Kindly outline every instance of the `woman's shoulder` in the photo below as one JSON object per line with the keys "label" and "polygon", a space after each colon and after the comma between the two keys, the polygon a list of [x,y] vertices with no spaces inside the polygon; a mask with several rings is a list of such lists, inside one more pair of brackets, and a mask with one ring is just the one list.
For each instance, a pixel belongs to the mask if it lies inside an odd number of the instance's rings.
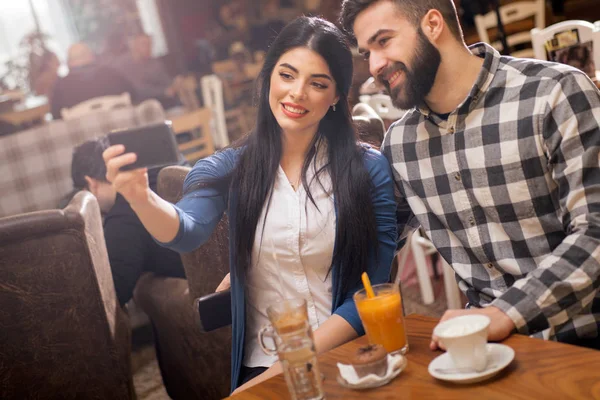
{"label": "woman's shoulder", "polygon": [[183,187],[187,187],[192,184],[204,181],[207,179],[211,180],[223,178],[230,174],[233,170],[237,162],[242,151],[242,148],[227,148],[217,152],[210,156],[197,161],[188,174]]}
{"label": "woman's shoulder", "polygon": [[208,157],[198,160],[191,170],[205,173],[216,174],[223,173],[228,174],[234,167],[238,160],[242,150],[241,148],[226,148],[215,153]]}
{"label": "woman's shoulder", "polygon": [[383,171],[389,170],[389,164],[385,156],[379,151],[367,144],[361,143],[360,146],[362,151],[363,157],[364,162],[367,169],[371,174]]}

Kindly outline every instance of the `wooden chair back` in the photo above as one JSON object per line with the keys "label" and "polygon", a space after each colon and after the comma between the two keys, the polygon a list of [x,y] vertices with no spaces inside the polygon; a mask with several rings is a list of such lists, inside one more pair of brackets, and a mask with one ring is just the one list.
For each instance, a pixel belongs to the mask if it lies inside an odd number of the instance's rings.
{"label": "wooden chair back", "polygon": [[180,101],[183,105],[186,110],[191,111],[195,110],[200,108],[200,103],[198,98],[196,94],[198,87],[198,82],[195,76],[191,75],[183,77],[176,78],[176,87],[177,95]]}
{"label": "wooden chair back", "polygon": [[[525,20],[529,18],[534,18],[534,24],[536,28],[541,29],[545,26],[545,0],[534,0],[532,1],[517,1],[500,6],[500,12],[502,23],[505,26]],[[500,41],[491,42],[488,32],[488,30],[498,27],[496,12],[493,10],[483,15],[479,15],[475,16],[475,23],[478,35],[481,41],[488,43],[498,50],[502,49]],[[511,48],[532,42],[530,30],[526,30],[507,35],[506,39],[509,47]],[[520,50],[513,51],[509,54],[514,57],[521,57],[534,58],[534,52],[532,48],[528,48]]]}
{"label": "wooden chair back", "polygon": [[102,111],[131,106],[132,103],[130,94],[125,92],[120,95],[110,96],[103,96],[90,99],[80,103],[70,108],[65,108],[61,109],[61,115],[63,120],[72,120],[94,112]]}
{"label": "wooden chair back", "polygon": [[211,131],[211,125],[212,111],[208,108],[199,108],[196,110],[171,117],[172,129],[179,142],[181,141],[181,136],[185,134],[191,136],[190,139],[179,144],[179,149],[185,157],[187,161],[193,164],[199,159],[206,157],[214,153],[215,149]]}
{"label": "wooden chair back", "polygon": [[600,70],[600,21],[597,21],[593,24],[589,22],[580,20],[570,20],[558,23],[542,29],[535,28],[531,30],[532,41],[535,58],[543,60],[547,60],[547,55],[544,46],[545,42],[553,38],[556,33],[577,29],[580,43],[593,42],[593,57],[596,69]]}

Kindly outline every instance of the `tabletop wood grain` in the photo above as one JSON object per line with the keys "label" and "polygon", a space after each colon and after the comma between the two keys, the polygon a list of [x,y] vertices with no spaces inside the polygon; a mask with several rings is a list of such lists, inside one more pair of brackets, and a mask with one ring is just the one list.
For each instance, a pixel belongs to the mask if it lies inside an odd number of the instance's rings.
{"label": "tabletop wood grain", "polygon": [[[337,362],[347,362],[358,347],[368,342],[364,336],[330,351],[319,357],[321,371],[325,376],[324,387],[326,399],[476,399],[600,399],[600,352],[580,347],[537,339],[515,334],[503,342],[515,350],[515,358],[508,367],[489,380],[475,384],[461,385],[440,381],[429,375],[427,368],[430,362],[442,352],[429,350],[430,337],[437,320],[432,318],[415,315],[406,317],[410,349],[407,355],[408,361],[407,368],[389,384],[379,388],[360,391],[346,389],[337,383]],[[278,400],[290,398],[283,376],[279,375],[230,398],[236,400]]]}

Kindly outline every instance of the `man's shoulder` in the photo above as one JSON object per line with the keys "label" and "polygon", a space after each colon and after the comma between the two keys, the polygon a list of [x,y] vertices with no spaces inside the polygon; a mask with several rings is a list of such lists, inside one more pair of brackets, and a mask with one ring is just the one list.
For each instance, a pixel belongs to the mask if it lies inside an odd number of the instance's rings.
{"label": "man's shoulder", "polygon": [[384,137],[382,144],[382,153],[387,156],[387,150],[392,142],[392,138],[396,137],[401,134],[407,131],[416,130],[418,125],[422,122],[423,114],[416,108],[412,108],[405,113],[400,119],[392,123],[389,127]]}
{"label": "man's shoulder", "polygon": [[372,177],[380,173],[389,171],[390,166],[388,161],[386,157],[380,151],[373,148],[369,145],[363,144],[363,156],[364,164],[367,170]]}
{"label": "man's shoulder", "polygon": [[242,153],[244,148],[228,148],[218,151],[210,156],[200,160],[194,165],[193,169],[205,169],[220,168],[231,169],[237,162]]}
{"label": "man's shoulder", "polygon": [[191,186],[206,180],[218,180],[226,177],[231,174],[236,166],[244,148],[227,148],[219,151],[210,156],[197,161],[188,174],[184,183],[184,191]]}
{"label": "man's shoulder", "polygon": [[556,84],[565,79],[571,79],[578,75],[585,75],[582,71],[568,65],[559,63],[540,60],[508,57],[502,57],[498,70],[506,74],[506,79],[502,84],[508,87],[515,85],[517,86],[534,85],[538,86],[538,94],[541,95],[540,91],[552,91]]}
{"label": "man's shoulder", "polygon": [[94,67],[93,67],[96,73],[113,74],[121,74],[118,72],[118,68],[105,64],[98,63],[100,64],[95,64]]}

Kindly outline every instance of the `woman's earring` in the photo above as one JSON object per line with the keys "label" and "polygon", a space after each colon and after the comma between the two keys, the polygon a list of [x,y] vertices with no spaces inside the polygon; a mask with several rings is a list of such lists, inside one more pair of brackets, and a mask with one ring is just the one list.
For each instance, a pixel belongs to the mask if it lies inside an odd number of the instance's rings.
{"label": "woman's earring", "polygon": [[335,113],[336,109],[336,104],[334,104],[336,103],[332,104],[332,108]]}

